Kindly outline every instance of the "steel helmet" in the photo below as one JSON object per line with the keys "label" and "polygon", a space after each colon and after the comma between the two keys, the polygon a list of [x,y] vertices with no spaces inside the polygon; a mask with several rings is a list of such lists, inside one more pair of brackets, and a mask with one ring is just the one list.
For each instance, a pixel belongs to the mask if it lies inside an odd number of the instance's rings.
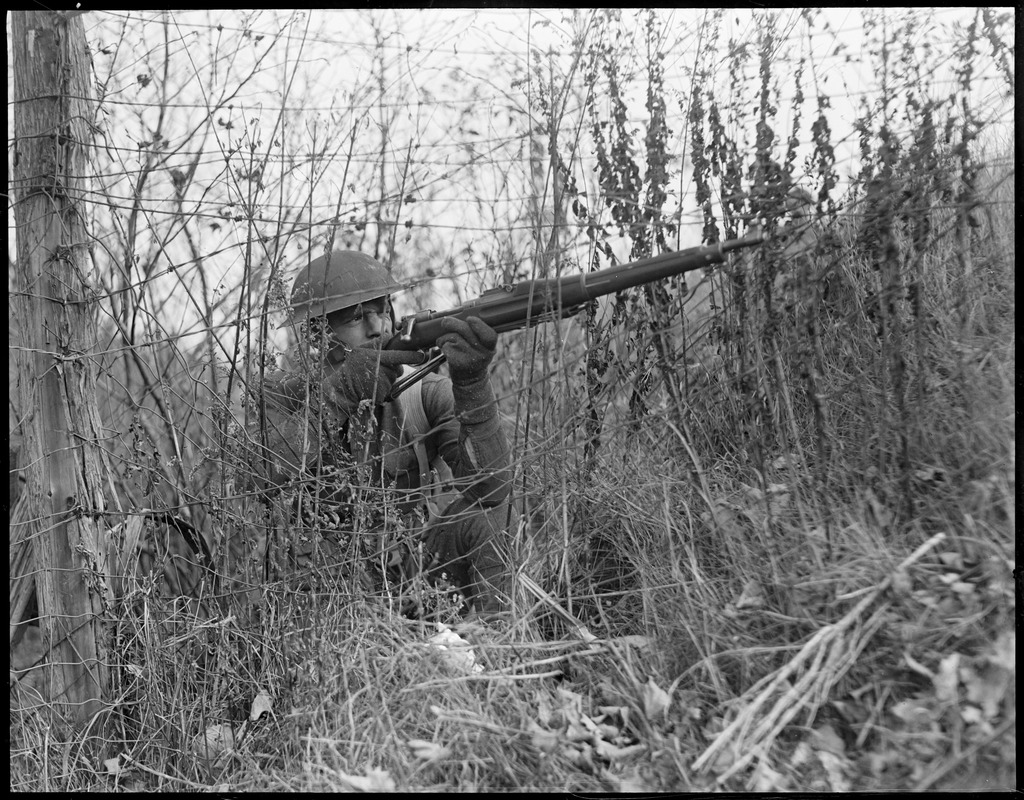
{"label": "steel helmet", "polygon": [[293,284],[291,296],[291,305],[297,321],[323,316],[374,299],[389,295],[403,287],[393,279],[389,271],[377,260],[361,252],[352,250],[335,250],[311,261],[307,266],[300,270]]}

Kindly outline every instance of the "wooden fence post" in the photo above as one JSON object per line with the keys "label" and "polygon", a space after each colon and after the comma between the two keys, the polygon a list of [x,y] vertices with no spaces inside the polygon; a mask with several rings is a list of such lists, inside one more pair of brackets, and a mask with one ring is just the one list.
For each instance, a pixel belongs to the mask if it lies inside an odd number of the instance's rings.
{"label": "wooden fence post", "polygon": [[20,319],[10,353],[17,361],[17,388],[28,525],[43,644],[49,651],[45,690],[51,704],[52,719],[102,738],[110,676],[104,634],[110,599],[105,563],[106,535],[103,459],[100,451],[95,362],[97,298],[94,287],[85,214],[92,133],[92,70],[82,18],[78,12],[10,11],[13,76],[14,151],[11,190],[14,200],[17,255],[13,278],[12,315]]}

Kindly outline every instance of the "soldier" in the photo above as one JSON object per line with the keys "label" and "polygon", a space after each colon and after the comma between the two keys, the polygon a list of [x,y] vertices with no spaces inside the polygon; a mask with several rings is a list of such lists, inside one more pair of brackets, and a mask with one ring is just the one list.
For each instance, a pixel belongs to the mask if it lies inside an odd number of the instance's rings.
{"label": "soldier", "polygon": [[[419,542],[434,574],[445,573],[462,592],[475,615],[490,616],[504,610],[508,595],[507,542],[507,501],[511,484],[510,454],[487,371],[498,339],[494,330],[478,318],[445,320],[443,336],[436,342],[447,358],[449,377],[431,373],[392,401],[387,397],[403,366],[420,361],[420,353],[382,349],[397,326],[390,296],[399,287],[381,263],[358,251],[336,250],[312,261],[296,276],[291,293],[292,321],[307,359],[302,372],[265,382],[266,408],[292,415],[293,423],[277,425],[268,434],[272,483],[280,485],[305,469],[307,474],[338,464],[338,448],[356,463],[372,463],[375,485],[387,487],[407,523],[420,522]],[[431,485],[438,475],[447,477],[455,492],[453,499],[436,508]],[[318,422],[311,437],[293,421],[301,415]],[[317,415],[303,401],[317,394],[322,398]],[[309,379],[318,383],[317,392],[309,392]]]}

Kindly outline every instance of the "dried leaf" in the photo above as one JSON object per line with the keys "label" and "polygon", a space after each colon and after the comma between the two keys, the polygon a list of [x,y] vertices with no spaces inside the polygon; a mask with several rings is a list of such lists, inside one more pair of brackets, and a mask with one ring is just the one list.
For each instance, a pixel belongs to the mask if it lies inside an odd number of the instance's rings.
{"label": "dried leaf", "polygon": [[588,744],[582,743],[578,743],[574,746],[566,749],[566,755],[572,764],[578,768],[583,770],[592,771],[594,767],[593,760],[593,749]]}
{"label": "dried leaf", "polygon": [[597,755],[609,761],[619,761],[640,755],[646,751],[647,747],[644,743],[621,747],[612,744],[599,738],[595,744],[595,748]]}
{"label": "dried leaf", "polygon": [[939,668],[933,678],[933,684],[935,688],[936,697],[940,703],[945,704],[956,703],[958,696],[958,689],[959,679],[958,672],[960,657],[959,653],[954,653],[940,660]]}
{"label": "dried leaf", "polygon": [[451,752],[449,748],[434,742],[428,740],[418,739],[407,740],[407,744],[412,751],[414,757],[420,760],[428,762],[433,762],[442,760],[450,756]]}
{"label": "dried leaf", "polygon": [[628,769],[628,771],[621,775],[616,775],[610,772],[605,777],[617,785],[616,792],[627,794],[650,793],[652,787],[644,781],[637,768],[634,766]]}
{"label": "dried leaf", "polygon": [[966,704],[961,707],[960,714],[964,722],[970,725],[985,724],[985,719],[981,709],[975,706]]}
{"label": "dried leaf", "polygon": [[780,456],[773,460],[772,465],[772,469],[782,469],[790,466],[799,468],[801,461],[799,454],[791,453]]}
{"label": "dried leaf", "polygon": [[919,481],[925,483],[940,483],[945,481],[946,477],[945,471],[940,468],[931,467],[926,469],[918,469],[913,472],[914,477]]}
{"label": "dried leaf", "polygon": [[665,719],[671,703],[671,696],[654,682],[653,677],[649,679],[643,690],[644,715],[652,722],[657,722]]}
{"label": "dried leaf", "polygon": [[769,498],[769,503],[771,514],[776,515],[784,511],[790,506],[791,496],[787,485],[783,484],[771,484],[768,486]]}
{"label": "dried leaf", "polygon": [[825,529],[817,525],[816,527],[800,528],[800,532],[804,535],[810,548],[809,552],[813,553],[815,558],[820,558],[820,553],[828,545],[828,537],[825,536]]}
{"label": "dried leaf", "polygon": [[872,490],[868,489],[865,493],[865,498],[876,523],[879,528],[888,528],[893,519],[892,514],[880,501]]}
{"label": "dried leaf", "polygon": [[622,720],[623,724],[626,724],[628,718],[629,708],[621,705],[602,705],[598,707],[598,711],[607,717],[617,717]]}
{"label": "dried leaf", "polygon": [[592,734],[596,734],[600,735],[600,731],[597,722],[587,715],[581,713],[579,720],[582,726]]}
{"label": "dried leaf", "polygon": [[626,636],[616,637],[610,640],[609,643],[620,644],[631,647],[635,647],[639,649],[644,649],[652,646],[654,641],[653,637],[638,635],[624,635]]}
{"label": "dried leaf", "polygon": [[458,674],[468,674],[479,673],[483,671],[483,666],[477,663],[475,655],[470,643],[446,626],[438,623],[438,632],[428,639],[428,644],[435,649],[450,672]]}
{"label": "dried leaf", "polygon": [[960,676],[964,683],[968,702],[980,707],[986,719],[993,720],[1000,712],[1001,705],[1013,676],[1005,670],[998,668],[993,668],[977,671],[969,667],[961,667]]}
{"label": "dried leaf", "polygon": [[935,712],[926,703],[919,699],[907,699],[896,703],[890,708],[891,713],[910,727],[916,729],[922,729],[929,728],[935,721]]}
{"label": "dried leaf", "polygon": [[216,765],[219,760],[234,747],[235,738],[233,727],[229,724],[224,723],[210,726],[203,732],[194,737],[192,741],[191,750],[197,759],[208,769]]}
{"label": "dried leaf", "polygon": [[987,657],[993,665],[1006,670],[1011,673],[1015,673],[1015,632],[1012,630],[1005,630],[998,637]]}
{"label": "dried leaf", "polygon": [[762,491],[757,487],[747,485],[741,483],[742,490],[748,500],[755,503],[761,502],[764,496]]}
{"label": "dried leaf", "polygon": [[722,535],[729,538],[736,537],[742,537],[744,534],[744,530],[739,518],[731,506],[721,501],[715,501],[715,511],[713,517],[709,516],[707,521],[711,522],[713,519]]}
{"label": "dried leaf", "polygon": [[1000,594],[1009,599],[1015,597],[1014,572],[1014,562],[995,556],[984,559],[983,565],[988,583],[988,590],[996,594]]}
{"label": "dried leaf", "polygon": [[691,690],[683,690],[678,688],[679,681],[677,680],[669,688],[669,692],[672,698],[673,705],[682,712],[688,721],[700,721],[703,717],[703,712],[700,706],[701,698],[698,692]]}
{"label": "dried leaf", "polygon": [[881,752],[872,751],[865,754],[862,760],[862,764],[866,764],[872,777],[877,778],[887,769],[893,758],[891,751]]}
{"label": "dried leaf", "polygon": [[828,752],[841,757],[845,755],[845,746],[843,741],[831,725],[824,724],[812,731],[809,737],[808,742],[815,750],[820,751]]}
{"label": "dried leaf", "polygon": [[579,720],[574,720],[570,719],[564,735],[565,739],[570,742],[589,742],[593,736],[593,732],[589,729]]}
{"label": "dried leaf", "polygon": [[577,718],[582,713],[583,701],[582,695],[561,687],[556,688],[556,694],[561,703],[562,710],[570,716]]}
{"label": "dried leaf", "polygon": [[790,763],[793,768],[798,768],[809,762],[813,755],[811,747],[806,740],[798,743],[791,757]]}
{"label": "dried leaf", "polygon": [[727,747],[718,753],[710,767],[710,771],[715,774],[722,774],[729,770],[737,760],[739,756],[732,747]]}
{"label": "dried leaf", "polygon": [[832,791],[837,792],[848,792],[851,786],[850,782],[846,777],[844,773],[847,764],[846,760],[832,753],[820,750],[817,754],[819,760],[825,770]]}
{"label": "dried leaf", "polygon": [[786,791],[788,783],[788,778],[783,774],[770,767],[766,761],[761,761],[757,766],[748,784],[754,792],[762,793],[780,791]]}
{"label": "dried leaf", "polygon": [[762,585],[756,580],[750,580],[745,585],[740,595],[734,602],[736,609],[760,608],[764,606],[765,602],[765,594]]}
{"label": "dried leaf", "polygon": [[104,767],[107,773],[113,776],[117,776],[126,771],[125,767],[121,765],[120,760],[120,755],[107,759],[103,761]]}
{"label": "dried leaf", "polygon": [[938,608],[939,603],[936,597],[930,592],[923,590],[913,591],[912,595],[915,600],[933,611]]}
{"label": "dried leaf", "polygon": [[336,773],[337,778],[351,791],[372,792],[393,792],[396,788],[396,784],[387,771],[376,768],[368,770],[366,776],[355,776],[340,772]]}
{"label": "dried leaf", "polygon": [[891,575],[890,584],[893,592],[898,596],[905,596],[910,594],[913,588],[913,581],[909,574],[906,570],[901,569],[896,571]]}
{"label": "dried leaf", "polygon": [[530,719],[527,724],[527,729],[530,734],[531,739],[531,743],[535,749],[542,753],[547,754],[554,752],[561,742],[561,737],[557,734],[543,728]]}
{"label": "dried leaf", "polygon": [[622,734],[618,727],[610,724],[601,722],[597,726],[597,734],[608,741],[614,741]]}
{"label": "dried leaf", "polygon": [[250,721],[257,721],[262,715],[271,711],[273,706],[273,701],[267,690],[261,690],[254,699],[249,717]]}
{"label": "dried leaf", "polygon": [[536,693],[537,711],[537,716],[540,723],[545,726],[550,726],[552,718],[552,709],[548,693],[545,691],[539,691]]}

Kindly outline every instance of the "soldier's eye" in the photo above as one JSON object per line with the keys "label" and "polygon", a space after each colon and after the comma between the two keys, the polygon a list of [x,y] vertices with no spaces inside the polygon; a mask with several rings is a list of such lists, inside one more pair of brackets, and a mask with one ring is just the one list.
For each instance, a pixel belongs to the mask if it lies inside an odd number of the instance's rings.
{"label": "soldier's eye", "polygon": [[364,314],[362,306],[358,306],[352,309],[348,309],[338,312],[333,317],[332,322],[335,327],[346,327],[356,323],[361,322]]}

